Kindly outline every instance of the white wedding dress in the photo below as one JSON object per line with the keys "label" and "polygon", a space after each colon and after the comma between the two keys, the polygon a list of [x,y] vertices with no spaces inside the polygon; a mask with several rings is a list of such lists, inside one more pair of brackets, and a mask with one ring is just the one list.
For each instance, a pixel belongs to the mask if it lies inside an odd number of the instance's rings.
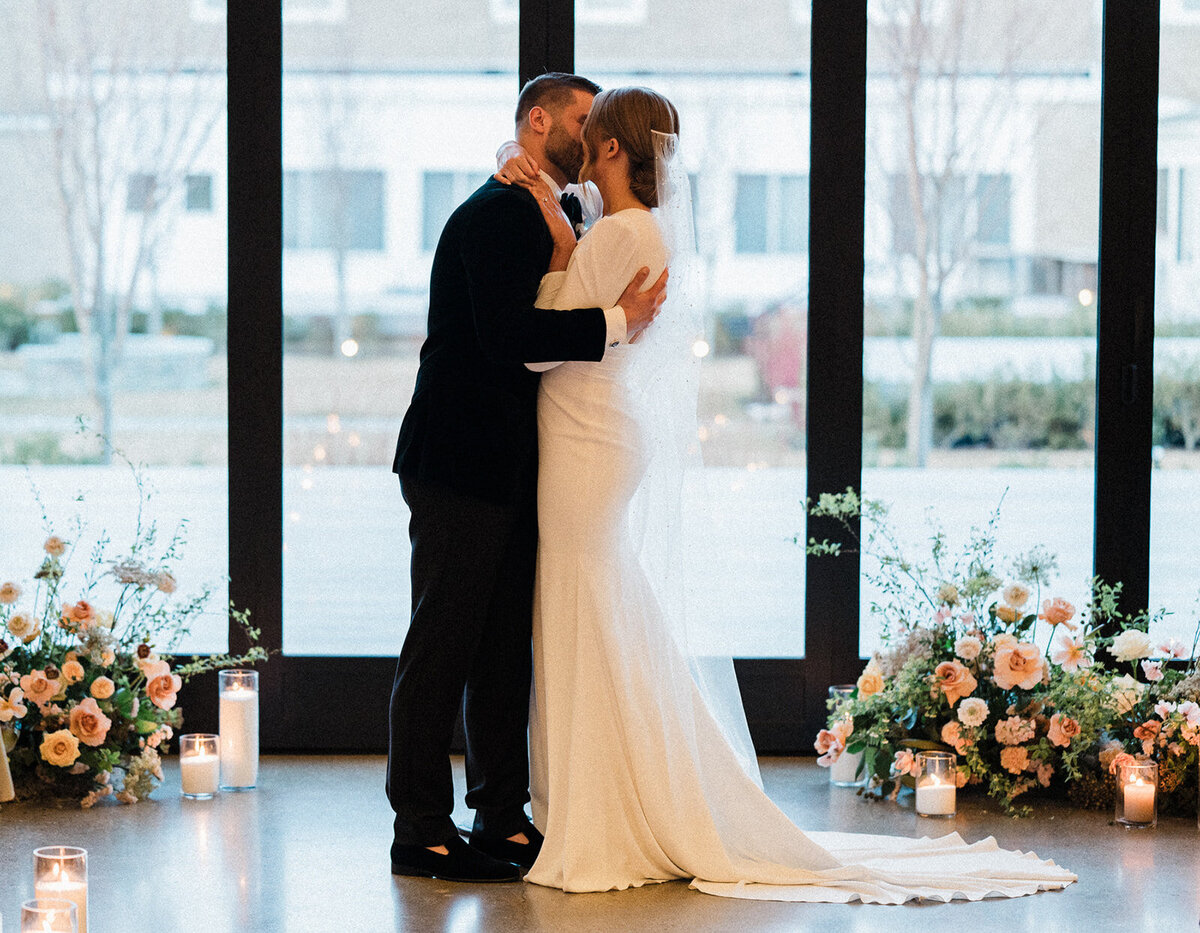
{"label": "white wedding dress", "polygon": [[[628,511],[647,465],[658,423],[632,377],[642,342],[610,348],[601,362],[566,362],[544,372],[538,402],[539,458],[539,539],[534,626],[534,689],[531,707],[531,785],[534,820],[546,841],[526,881],[574,892],[604,891],[675,879],[691,879],[692,887],[711,894],[775,900],[896,903],[919,897],[941,899],[1021,895],[1069,884],[1076,876],[1033,855],[1000,850],[991,838],[969,846],[955,834],[932,840],[835,833],[804,833],[760,789],[756,764],[739,755],[702,695],[633,546]],[[649,211],[630,209],[603,218],[582,238],[566,271],[544,278],[538,306],[565,308],[614,305],[637,268],[649,266],[653,282],[668,259],[656,219]]]}

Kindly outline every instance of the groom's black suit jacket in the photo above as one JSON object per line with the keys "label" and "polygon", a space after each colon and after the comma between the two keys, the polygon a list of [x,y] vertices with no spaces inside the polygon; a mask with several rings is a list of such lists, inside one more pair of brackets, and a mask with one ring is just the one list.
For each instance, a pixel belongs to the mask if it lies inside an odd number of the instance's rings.
{"label": "groom's black suit jacket", "polygon": [[523,367],[525,362],[601,359],[605,350],[606,322],[601,309],[550,312],[533,308],[541,278],[548,266],[554,244],[534,199],[527,191],[490,179],[453,212],[441,234],[432,265],[427,337],[422,348],[414,394],[400,432],[392,471],[449,487],[461,493],[505,504],[527,495],[537,475],[536,396],[539,375]]}

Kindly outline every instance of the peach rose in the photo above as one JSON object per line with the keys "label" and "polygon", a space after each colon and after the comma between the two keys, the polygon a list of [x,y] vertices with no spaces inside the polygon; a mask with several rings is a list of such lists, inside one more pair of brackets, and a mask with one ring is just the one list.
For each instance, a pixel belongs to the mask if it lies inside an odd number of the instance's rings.
{"label": "peach rose", "polygon": [[997,618],[1008,624],[1016,622],[1019,616],[1018,610],[1010,606],[1000,604],[995,607],[994,611]]}
{"label": "peach rose", "polygon": [[40,754],[43,759],[52,766],[71,767],[79,757],[79,741],[69,730],[62,729],[45,735],[40,746]]}
{"label": "peach rose", "polygon": [[154,579],[157,589],[165,594],[170,594],[175,592],[177,586],[176,581],[172,574],[166,571],[161,571],[155,575]]}
{"label": "peach rose", "polygon": [[73,631],[88,624],[95,619],[95,608],[85,600],[80,600],[74,604],[64,604],[61,609],[60,626],[69,631]]}
{"label": "peach rose", "polygon": [[1028,750],[1022,746],[1008,746],[1000,750],[1000,765],[1011,774],[1021,774],[1028,765]]}
{"label": "peach rose", "polygon": [[953,720],[946,723],[941,730],[941,740],[946,744],[952,747],[957,753],[961,755],[965,754],[971,744],[961,733],[961,726],[959,722]]}
{"label": "peach rose", "polygon": [[0,604],[14,604],[21,595],[21,590],[15,583],[9,582],[0,583]]}
{"label": "peach rose", "polygon": [[893,765],[893,770],[897,775],[902,776],[908,774],[914,774],[916,766],[914,753],[908,749],[902,749],[895,754]]}
{"label": "peach rose", "polygon": [[100,710],[94,698],[88,697],[71,710],[69,717],[69,731],[85,744],[94,747],[102,745],[112,724],[110,719]]}
{"label": "peach rose", "polygon": [[170,672],[166,661],[159,661],[153,671],[153,676],[148,675],[148,680],[146,686],[146,694],[152,703],[162,709],[170,709],[175,705],[178,691],[182,685],[181,677]]}
{"label": "peach rose", "polygon": [[[1056,626],[1069,623],[1076,611],[1074,605],[1059,597],[1044,600],[1038,618],[1045,621],[1052,626]],[[1076,628],[1070,624],[1069,628]]]}
{"label": "peach rose", "polygon": [[66,551],[66,542],[57,536],[51,535],[45,541],[43,545],[44,552],[53,557],[60,557]]}
{"label": "peach rose", "polygon": [[77,683],[83,679],[85,675],[82,665],[75,659],[65,661],[62,668],[62,677],[69,684]]}
{"label": "peach rose", "polygon": [[45,670],[34,670],[20,678],[20,685],[26,698],[40,706],[47,704],[59,691],[60,685],[57,679],[47,678]]}
{"label": "peach rose", "polygon": [[149,680],[161,673],[158,665],[166,665],[166,662],[160,660],[158,656],[147,648],[147,654],[142,656],[139,649],[139,656],[134,660],[143,675]]}
{"label": "peach rose", "polygon": [[870,661],[856,682],[859,698],[864,698],[881,692],[884,688],[884,681],[882,672],[874,661]]}
{"label": "peach rose", "polygon": [[820,753],[818,764],[823,767],[829,767],[839,758],[844,748],[844,742],[831,730],[823,729],[819,732],[814,744],[815,749]]}
{"label": "peach rose", "polygon": [[952,708],[957,701],[970,695],[977,686],[977,680],[966,667],[957,661],[946,661],[939,664],[935,670],[938,683],[946,697],[949,704]]}
{"label": "peach rose", "polygon": [[966,785],[970,776],[969,770],[965,767],[960,767],[956,769],[955,778],[956,787],[960,789]]}
{"label": "peach rose", "polygon": [[995,656],[994,671],[994,680],[1001,689],[1012,689],[1016,687],[1027,690],[1031,689],[1041,682],[1044,669],[1044,662],[1041,654],[1037,647],[1030,643],[1020,642],[1013,646],[1006,646],[998,649]]}
{"label": "peach rose", "polygon": [[1079,734],[1080,728],[1078,722],[1059,713],[1055,713],[1050,717],[1047,738],[1053,744],[1066,748],[1075,736]]}
{"label": "peach rose", "polygon": [[90,694],[97,699],[107,699],[111,697],[115,691],[115,684],[111,679],[105,676],[100,676],[93,681],[90,687]]}
{"label": "peach rose", "polygon": [[1108,768],[1110,774],[1117,774],[1122,767],[1136,763],[1137,759],[1132,755],[1124,752],[1120,752],[1113,757],[1110,762]]}

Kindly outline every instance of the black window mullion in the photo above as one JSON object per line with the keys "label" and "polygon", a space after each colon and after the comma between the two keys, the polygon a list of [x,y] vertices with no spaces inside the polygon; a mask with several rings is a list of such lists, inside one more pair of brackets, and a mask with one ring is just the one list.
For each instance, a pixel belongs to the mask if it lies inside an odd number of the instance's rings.
{"label": "black window mullion", "polygon": [[519,0],[519,80],[521,86],[536,76],[551,71],[574,72],[574,0]]}
{"label": "black window mullion", "polygon": [[1153,372],[1153,352],[1159,56],[1159,3],[1107,3],[1104,7],[1100,220],[1097,329],[1094,574],[1106,582],[1123,584],[1122,605],[1126,612],[1148,606]]}

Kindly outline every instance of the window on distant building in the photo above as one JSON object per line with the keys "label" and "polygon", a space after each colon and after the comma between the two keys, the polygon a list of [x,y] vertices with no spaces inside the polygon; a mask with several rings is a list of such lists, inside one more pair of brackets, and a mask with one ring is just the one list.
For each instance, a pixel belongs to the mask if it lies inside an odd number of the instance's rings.
{"label": "window on distant building", "polygon": [[192,174],[185,177],[185,207],[188,212],[208,213],[213,211],[213,177],[209,174]]}
{"label": "window on distant building", "polygon": [[284,173],[284,247],[292,249],[337,249],[381,251],[385,248],[384,221],[384,172],[377,170],[318,170],[314,171],[288,171]]}
{"label": "window on distant building", "polygon": [[435,249],[443,227],[453,210],[467,198],[488,177],[486,172],[453,172],[431,171],[423,173],[422,228],[422,249],[429,252]]}
{"label": "window on distant building", "polygon": [[735,248],[738,253],[753,254],[780,253],[806,253],[808,245],[808,177],[803,175],[742,174],[737,176],[735,198]]}
{"label": "window on distant building", "polygon": [[139,213],[151,210],[154,206],[157,185],[156,176],[150,173],[135,173],[129,176],[127,184],[126,211],[133,213]]}
{"label": "window on distant building", "polygon": [[984,174],[977,177],[976,186],[976,238],[979,243],[997,246],[1008,246],[1011,241],[1011,176],[1007,174]]}
{"label": "window on distant building", "polygon": [[[1007,174],[980,174],[975,180],[973,203],[967,196],[967,178],[956,175],[940,181],[927,176],[922,179],[923,212],[928,226],[927,233],[945,256],[960,256],[966,239],[973,235],[976,243],[991,246],[1008,246],[1011,242],[1011,176]],[[896,255],[912,255],[916,249],[916,227],[912,196],[907,176],[902,174],[889,175],[889,208],[892,231],[892,249]]]}

